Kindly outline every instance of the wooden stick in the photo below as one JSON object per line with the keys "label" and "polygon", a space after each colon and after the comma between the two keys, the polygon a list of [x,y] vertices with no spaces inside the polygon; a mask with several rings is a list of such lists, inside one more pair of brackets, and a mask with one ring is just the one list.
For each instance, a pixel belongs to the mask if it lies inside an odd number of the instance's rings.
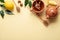
{"label": "wooden stick", "polygon": [[18,7],[14,0],[13,1],[16,7],[17,12],[20,12],[20,7]]}

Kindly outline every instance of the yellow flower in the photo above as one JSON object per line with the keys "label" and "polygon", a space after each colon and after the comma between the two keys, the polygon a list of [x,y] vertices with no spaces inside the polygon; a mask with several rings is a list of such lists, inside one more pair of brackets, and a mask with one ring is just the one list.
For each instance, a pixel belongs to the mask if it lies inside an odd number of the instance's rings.
{"label": "yellow flower", "polygon": [[48,4],[52,5],[56,5],[58,4],[54,1],[49,1]]}
{"label": "yellow flower", "polygon": [[14,5],[12,1],[10,0],[6,0],[4,4],[5,8],[11,11],[14,9]]}

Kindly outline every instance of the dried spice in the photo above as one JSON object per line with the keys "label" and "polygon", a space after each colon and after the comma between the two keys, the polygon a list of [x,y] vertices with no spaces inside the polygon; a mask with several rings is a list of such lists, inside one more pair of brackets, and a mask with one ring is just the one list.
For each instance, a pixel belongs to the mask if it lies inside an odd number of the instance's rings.
{"label": "dried spice", "polygon": [[22,3],[20,2],[22,1],[18,0],[18,3]]}
{"label": "dried spice", "polygon": [[23,5],[21,2],[20,4],[21,8]]}

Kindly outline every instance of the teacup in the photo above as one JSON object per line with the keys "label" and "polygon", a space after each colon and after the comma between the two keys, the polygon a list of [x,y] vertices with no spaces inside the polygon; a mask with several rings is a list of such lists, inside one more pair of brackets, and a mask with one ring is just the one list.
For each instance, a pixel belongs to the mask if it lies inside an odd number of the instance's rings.
{"label": "teacup", "polygon": [[36,13],[41,14],[43,12],[44,8],[44,2],[41,0],[37,0],[33,2],[32,7],[32,11]]}

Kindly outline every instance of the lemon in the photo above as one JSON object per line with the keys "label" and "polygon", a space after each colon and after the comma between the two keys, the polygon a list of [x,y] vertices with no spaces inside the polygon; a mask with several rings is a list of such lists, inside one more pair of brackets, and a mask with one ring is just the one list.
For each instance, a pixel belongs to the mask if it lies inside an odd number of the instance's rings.
{"label": "lemon", "polygon": [[4,4],[5,8],[8,10],[12,11],[14,9],[14,5],[12,1],[10,0],[6,0]]}
{"label": "lemon", "polygon": [[52,5],[56,5],[58,4],[54,1],[49,1],[48,4]]}

